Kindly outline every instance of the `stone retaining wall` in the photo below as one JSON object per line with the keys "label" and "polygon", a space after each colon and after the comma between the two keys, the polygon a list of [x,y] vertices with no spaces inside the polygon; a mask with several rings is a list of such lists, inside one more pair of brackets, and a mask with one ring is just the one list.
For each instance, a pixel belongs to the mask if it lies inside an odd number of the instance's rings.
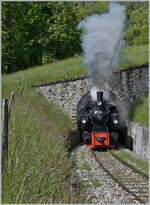
{"label": "stone retaining wall", "polygon": [[114,90],[118,95],[118,96],[122,96],[122,100],[126,102],[126,105],[130,105],[132,103],[139,97],[143,96],[146,93],[144,92],[148,92],[148,85],[149,87],[148,79],[149,75],[148,74],[149,70],[149,66],[147,65],[142,65],[144,66],[140,66],[128,69],[125,69],[121,71],[115,73],[113,81],[115,84],[116,85],[111,85],[115,87]]}
{"label": "stone retaining wall", "polygon": [[[78,104],[82,97],[90,90],[92,86],[92,82],[90,80],[87,76],[83,77],[77,77],[72,79],[60,80],[55,82],[51,82],[41,83],[34,85],[34,87],[38,87],[38,89],[48,100],[53,102],[70,116],[75,122],[76,118],[76,112]],[[113,93],[115,93],[120,100],[124,102],[124,106],[125,105],[127,109],[134,101],[137,97],[142,96],[148,91],[148,65],[144,65],[139,67],[127,69],[117,72],[114,73],[112,83]]]}
{"label": "stone retaining wall", "polygon": [[60,83],[50,84],[46,86],[38,86],[38,91],[44,95],[48,100],[48,101],[52,102],[62,109],[65,113],[69,115],[74,122],[76,121],[76,114],[77,106],[81,98],[91,89],[92,85],[92,84],[89,79],[85,78],[79,78],[79,79],[67,81],[64,81]]}
{"label": "stone retaining wall", "polygon": [[131,137],[133,141],[133,152],[134,152],[139,155],[143,157],[144,158],[148,159],[149,157],[149,129],[144,127],[138,123],[132,122],[128,122],[127,124],[128,132],[127,130],[128,137]]}

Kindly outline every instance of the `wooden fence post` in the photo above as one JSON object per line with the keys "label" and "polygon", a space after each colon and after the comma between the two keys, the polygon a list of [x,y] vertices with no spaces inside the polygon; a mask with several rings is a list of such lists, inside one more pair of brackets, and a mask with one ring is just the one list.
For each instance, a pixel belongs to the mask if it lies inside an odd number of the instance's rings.
{"label": "wooden fence post", "polygon": [[14,101],[14,92],[12,91],[9,102],[8,107],[8,118],[10,118],[11,110],[12,105]]}
{"label": "wooden fence post", "polygon": [[3,99],[2,116],[2,173],[3,173],[5,165],[6,165],[8,157],[8,99]]}

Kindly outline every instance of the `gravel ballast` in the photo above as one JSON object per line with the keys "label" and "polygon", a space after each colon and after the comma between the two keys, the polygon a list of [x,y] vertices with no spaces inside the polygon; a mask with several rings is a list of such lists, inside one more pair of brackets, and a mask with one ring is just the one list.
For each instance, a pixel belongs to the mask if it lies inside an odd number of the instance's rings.
{"label": "gravel ballast", "polygon": [[73,154],[76,166],[76,173],[75,173],[79,178],[82,185],[81,195],[85,198],[86,198],[86,202],[91,203],[131,203],[140,203],[134,199],[134,197],[122,189],[122,187],[120,186],[109,176],[107,174],[99,165],[91,155],[90,151],[87,147],[83,146],[79,146],[72,154]]}

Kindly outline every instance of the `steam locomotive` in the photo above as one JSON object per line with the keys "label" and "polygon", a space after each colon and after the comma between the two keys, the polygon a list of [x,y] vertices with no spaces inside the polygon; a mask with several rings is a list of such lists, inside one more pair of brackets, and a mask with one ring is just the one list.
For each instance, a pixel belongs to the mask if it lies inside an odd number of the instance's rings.
{"label": "steam locomotive", "polygon": [[77,127],[79,135],[81,140],[87,147],[92,148],[109,148],[114,147],[119,139],[120,122],[119,121],[119,113],[117,109],[117,106],[103,99],[103,92],[97,92],[97,101],[95,102],[87,103],[84,107],[80,113],[80,115],[77,120]]}

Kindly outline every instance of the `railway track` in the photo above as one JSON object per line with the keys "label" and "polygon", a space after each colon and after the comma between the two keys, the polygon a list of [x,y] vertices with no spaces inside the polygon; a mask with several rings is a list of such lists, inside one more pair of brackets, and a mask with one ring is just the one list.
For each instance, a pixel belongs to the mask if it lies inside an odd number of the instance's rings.
{"label": "railway track", "polygon": [[133,167],[129,166],[118,159],[111,151],[103,152],[95,151],[91,150],[91,154],[95,159],[98,163],[101,168],[120,186],[121,186],[123,190],[124,190],[134,197],[136,201],[140,202],[141,203],[147,203],[148,201],[149,193],[148,176],[141,173],[137,170],[136,171]]}
{"label": "railway track", "polygon": [[131,168],[132,169],[136,172],[140,174],[141,175],[143,175],[146,179],[147,177],[147,181],[149,177],[148,174],[144,173],[143,171],[136,168],[132,165],[126,162],[120,158],[112,151],[110,151],[111,155],[112,155],[119,161],[126,166]]}

